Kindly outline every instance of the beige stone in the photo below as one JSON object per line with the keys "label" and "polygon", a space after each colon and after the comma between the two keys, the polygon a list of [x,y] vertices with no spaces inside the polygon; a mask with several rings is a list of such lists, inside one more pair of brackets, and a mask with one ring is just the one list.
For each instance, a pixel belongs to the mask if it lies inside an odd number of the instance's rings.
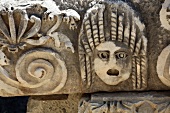
{"label": "beige stone", "polygon": [[170,1],[169,0],[165,0],[163,4],[162,3],[162,7],[160,11],[160,19],[162,26],[163,27],[167,29],[168,30],[170,30],[170,26],[169,21],[170,23],[170,17],[169,19],[170,11],[169,13],[170,9],[169,11],[170,3]]}
{"label": "beige stone", "polygon": [[163,50],[158,58],[157,65],[157,71],[159,79],[166,85],[170,87],[170,66],[169,68],[170,64],[169,66],[170,62],[170,55],[169,54],[170,46],[167,46],[167,47],[163,49]]}
{"label": "beige stone", "polygon": [[[169,60],[168,56],[169,42],[169,33],[168,29],[169,23],[167,23],[169,16],[169,0],[155,2],[147,0],[115,1],[101,0],[82,0],[78,1],[74,0],[63,0],[59,4],[60,0],[53,1],[51,0],[45,1],[41,0],[21,1],[16,1],[16,0],[5,2],[1,0],[0,5],[0,96],[14,96],[37,95],[65,94],[86,93],[92,93],[102,91],[108,92],[129,91],[169,90]],[[150,103],[145,102],[142,107],[150,106]]]}
{"label": "beige stone", "polygon": [[[170,100],[169,95],[170,86],[169,77],[169,41],[169,10],[170,1],[168,0],[89,0],[58,0],[45,2],[41,0],[35,0],[28,3],[20,2],[10,4],[6,3],[0,8],[0,43],[2,47],[0,47],[0,96],[38,95],[30,98],[28,105],[28,113],[104,113],[169,113],[170,109],[169,104]],[[84,93],[83,97],[76,93]],[[41,95],[52,95],[50,96],[39,96]],[[68,93],[68,99],[65,98]]]}
{"label": "beige stone", "polygon": [[[134,90],[138,89],[145,89],[147,86],[147,60],[146,56],[147,48],[146,50],[147,44],[147,40],[144,35],[144,26],[135,14],[133,10],[126,3],[119,1],[120,2],[115,2],[107,5],[100,3],[95,4],[92,8],[88,9],[86,13],[82,24],[80,33],[79,38],[79,57],[81,69],[81,74],[82,80],[88,89],[90,87],[93,92],[93,88],[98,87],[99,82],[96,82],[96,74],[101,80],[101,81],[108,85],[117,86],[123,81],[126,85],[127,78],[132,80],[133,88]],[[103,85],[99,90],[106,90],[102,89]],[[132,77],[130,79],[130,74]],[[104,15],[107,13],[107,16]]]}
{"label": "beige stone", "polygon": [[[34,1],[18,1],[14,0],[12,1],[4,2],[0,2],[0,41],[1,48],[0,53],[0,73],[0,81],[1,85],[0,90],[0,96],[9,96],[32,95],[46,95],[60,93],[67,93],[65,94],[80,92],[81,88],[81,85],[79,77],[78,72],[72,61],[70,62],[74,67],[68,64],[66,60],[70,60],[70,58],[65,56],[70,56],[72,60],[76,58],[75,54],[74,56],[75,49],[70,39],[73,35],[64,34],[59,28],[64,24],[65,28],[70,32],[74,32],[75,29],[77,29],[77,23],[80,19],[80,15],[76,11],[72,9],[60,10],[54,1],[51,0],[47,1],[36,0]],[[72,88],[69,87],[75,84]],[[74,73],[69,74],[70,71]],[[68,79],[73,77],[73,79]],[[72,80],[75,82],[73,84]]]}
{"label": "beige stone", "polygon": [[78,111],[78,104],[82,94],[70,94],[72,95],[68,95],[68,98],[64,98],[66,97],[62,95],[52,95],[47,97],[47,96],[31,97],[28,102],[27,107],[27,113],[77,113]]}

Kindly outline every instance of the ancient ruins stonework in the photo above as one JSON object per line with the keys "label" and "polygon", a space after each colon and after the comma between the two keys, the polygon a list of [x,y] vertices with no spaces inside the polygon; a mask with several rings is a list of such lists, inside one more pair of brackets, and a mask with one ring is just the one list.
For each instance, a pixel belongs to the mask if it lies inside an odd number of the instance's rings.
{"label": "ancient ruins stonework", "polygon": [[[124,2],[119,1],[111,4],[106,5],[102,3],[95,4],[92,8],[88,9],[85,15],[81,29],[79,37],[79,56],[81,67],[81,75],[83,82],[89,86],[95,84],[96,80],[95,81],[96,75],[100,78],[105,84],[113,86],[117,85],[122,82],[126,82],[127,79],[131,79],[131,83],[133,84],[133,89],[143,89],[147,87],[147,61],[146,54],[147,40],[145,37],[143,32],[144,26],[140,21],[138,17],[136,16],[134,11]],[[98,80],[96,84],[98,86]]]}
{"label": "ancient ruins stonework", "polygon": [[[1,55],[1,66],[0,70],[1,74],[1,79],[2,89],[2,96],[6,96],[10,95],[14,96],[21,95],[38,95],[54,94],[89,93],[99,91],[110,91],[133,90],[144,90],[147,86],[147,39],[144,34],[145,25],[141,21],[133,9],[126,3],[121,1],[107,2],[97,2],[92,4],[86,11],[83,17],[80,18],[79,12],[74,9],[69,8],[61,9],[56,4],[54,1],[41,1],[32,1],[28,2],[20,1],[15,1],[7,3],[1,3],[0,16],[0,21],[1,25],[0,30],[1,41],[0,39],[1,49],[0,51]],[[123,88],[123,86],[128,84],[128,81],[132,83],[130,87]],[[81,28],[79,32],[77,32],[76,28]],[[101,87],[99,84],[104,84],[105,87]]]}
{"label": "ancient ruins stonework", "polygon": [[[168,46],[164,48],[158,58],[157,65],[157,70],[158,76],[162,82],[166,85],[170,87],[170,62],[169,53],[170,47],[168,44]],[[162,25],[165,29],[170,30],[169,15],[170,15],[169,12],[170,2],[169,0],[165,0],[164,4],[163,2],[162,8],[160,12],[160,20],[162,24]]]}
{"label": "ancient ruins stonework", "polygon": [[170,11],[169,7],[170,5],[170,1],[169,0],[165,0],[163,4],[162,3],[162,7],[160,11],[160,20],[162,24],[162,25],[165,29],[170,30],[170,26],[169,21],[170,17],[169,19]]}
{"label": "ancient ruins stonework", "polygon": [[[0,95],[5,97],[14,96],[55,95],[53,94],[79,95],[79,99],[83,95],[81,100],[75,99],[79,101],[78,112],[81,113],[169,113],[170,109],[169,105],[170,99],[169,95],[170,85],[170,8],[170,0],[150,0],[62,0],[31,0],[27,1],[23,0],[0,0]],[[62,97],[64,95],[58,95]]]}
{"label": "ancient ruins stonework", "polygon": [[[81,19],[79,15],[74,9],[60,10],[53,0],[48,1],[31,1],[27,2],[21,1],[12,1],[8,3],[5,2],[0,4],[1,5],[0,12],[0,42],[1,46],[0,55],[0,65],[1,63],[0,72],[1,79],[0,83],[2,87],[0,95],[3,96],[32,95],[43,95],[56,93],[60,91],[66,85],[69,80],[69,68],[66,63],[65,55],[70,56],[69,54],[74,54],[75,50],[72,43],[66,34],[62,33],[57,29],[61,26],[65,26],[65,30],[69,30],[69,32],[74,32],[75,29],[77,29],[77,23],[75,23]],[[68,93],[72,92],[69,87],[64,90],[60,92]],[[76,84],[81,84],[80,83],[75,80]],[[68,82],[68,86],[72,85]],[[78,90],[74,90],[74,92],[78,92]],[[70,38],[74,36],[69,35]],[[64,23],[66,25],[60,25]]]}
{"label": "ancient ruins stonework", "polygon": [[170,69],[169,65],[170,67],[170,60],[169,62],[170,58],[169,59],[170,55],[169,54],[170,46],[167,46],[167,47],[163,49],[163,50],[158,58],[157,66],[157,70],[158,76],[163,83],[168,86],[170,86],[170,70],[168,69]]}
{"label": "ancient ruins stonework", "polygon": [[83,97],[79,104],[79,108],[78,112],[81,113],[169,113],[170,107],[170,102],[169,94],[165,93],[167,94],[156,93],[156,92],[154,93],[139,93],[141,94],[133,93],[121,93],[113,94],[115,93],[104,94],[102,93],[94,94],[89,97]]}

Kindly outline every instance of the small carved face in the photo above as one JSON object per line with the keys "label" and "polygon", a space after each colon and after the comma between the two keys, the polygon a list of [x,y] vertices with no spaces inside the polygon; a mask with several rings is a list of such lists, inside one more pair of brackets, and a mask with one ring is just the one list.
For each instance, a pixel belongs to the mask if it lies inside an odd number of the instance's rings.
{"label": "small carved face", "polygon": [[107,42],[102,43],[97,46],[95,52],[94,65],[94,69],[96,73],[102,81],[109,85],[116,85],[121,82],[128,79],[131,73],[131,67],[132,69],[131,62],[131,53],[129,49],[125,46],[122,44],[117,42],[117,43],[111,41],[107,41]]}
{"label": "small carved face", "polygon": [[9,63],[10,61],[2,51],[0,51],[0,66],[9,65]]}

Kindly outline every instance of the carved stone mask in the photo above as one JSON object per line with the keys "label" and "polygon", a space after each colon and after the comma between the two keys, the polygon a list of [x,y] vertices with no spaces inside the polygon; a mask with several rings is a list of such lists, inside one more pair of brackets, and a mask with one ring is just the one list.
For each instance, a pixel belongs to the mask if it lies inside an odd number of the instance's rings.
{"label": "carved stone mask", "polygon": [[[122,2],[112,2],[114,3],[109,5],[111,6],[107,6],[103,3],[96,4],[91,8],[86,13],[82,24],[81,31],[79,35],[79,59],[81,68],[81,77],[83,82],[87,87],[87,88],[91,87],[95,87],[98,77],[105,83],[108,85],[116,85],[123,81],[127,80],[131,76],[132,85],[133,89],[141,89],[146,88],[147,84],[147,72],[146,68],[147,60],[146,56],[147,40],[144,35],[143,31],[144,27],[136,15],[135,16],[132,9],[128,6]],[[105,16],[106,12],[108,15],[107,17]],[[95,85],[91,85],[94,83]]]}
{"label": "carved stone mask", "polygon": [[132,69],[131,62],[131,53],[129,49],[125,46],[117,42],[117,43],[111,41],[107,41],[107,42],[102,43],[97,46],[96,48],[94,62],[94,69],[99,78],[104,82],[109,85],[116,85],[123,81],[128,79],[131,73],[131,67]]}

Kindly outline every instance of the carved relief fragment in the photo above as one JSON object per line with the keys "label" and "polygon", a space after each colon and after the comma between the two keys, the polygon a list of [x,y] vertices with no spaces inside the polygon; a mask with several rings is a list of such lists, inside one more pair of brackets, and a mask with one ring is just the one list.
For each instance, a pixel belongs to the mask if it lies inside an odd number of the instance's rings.
{"label": "carved relief fragment", "polygon": [[152,94],[144,93],[140,94],[134,93],[118,93],[108,94],[104,93],[106,94],[92,94],[91,97],[83,97],[79,104],[79,113],[169,113],[170,111],[170,105],[169,100],[170,100],[169,96],[163,94],[157,93],[159,94],[150,93]]}
{"label": "carved relief fragment", "polygon": [[[162,82],[164,85],[165,83],[165,85],[170,87],[170,75],[169,71],[170,73],[169,66],[169,53],[170,45],[168,45],[168,46],[164,48],[158,57],[157,66],[157,73],[159,78]],[[162,26],[163,27],[168,30],[170,30],[170,17],[169,19],[170,15],[170,2],[169,0],[165,0],[160,11],[160,19]]]}
{"label": "carved relief fragment", "polygon": [[17,62],[15,69],[16,73],[16,77],[21,86],[26,87],[37,90],[39,92],[44,92],[43,89],[46,92],[51,91],[52,93],[55,92],[59,91],[65,84],[67,79],[67,70],[64,62],[61,58],[56,52],[48,50],[49,49],[37,49],[35,50],[31,50],[26,53],[23,54],[23,56],[21,56]]}
{"label": "carved relief fragment", "polygon": [[161,20],[162,27],[167,28],[165,29],[170,30],[170,1],[169,0],[165,0],[163,4],[162,3],[162,7],[160,11],[160,22]]}
{"label": "carved relief fragment", "polygon": [[42,94],[51,94],[56,93],[62,89],[65,85],[68,77],[67,74],[67,67],[61,52],[66,51],[73,53],[75,52],[73,45],[68,36],[62,33],[59,28],[63,22],[67,24],[68,29],[73,30],[77,28],[77,24],[76,22],[80,20],[80,16],[76,11],[71,9],[65,10],[60,10],[53,0],[43,1],[14,1],[16,0],[5,3],[0,3],[0,59],[0,91],[0,95],[3,96],[17,95]]}
{"label": "carved relief fragment", "polygon": [[[18,4],[18,8],[17,6],[16,9],[12,6],[8,8],[13,9],[9,11],[3,10],[1,10],[1,14],[0,21],[2,27],[0,28],[1,34],[1,43],[2,47],[7,47],[9,52],[18,52],[18,48],[23,49],[26,44],[37,45],[42,45],[46,43],[49,38],[51,38],[54,40],[55,44],[56,47],[60,47],[60,43],[63,41],[64,44],[72,49],[72,53],[74,50],[70,41],[68,37],[61,33],[57,32],[55,32],[58,28],[62,22],[67,22],[68,25],[69,23],[69,28],[74,30],[76,27],[76,23],[80,18],[78,14],[73,10],[67,10],[61,11],[58,9],[52,9],[47,5],[53,4],[51,3],[56,4],[50,0],[48,4],[46,3],[48,2],[42,2],[38,5],[33,2],[35,4],[26,4],[27,2],[25,4],[28,6],[22,7],[19,6],[24,4]],[[31,7],[35,6],[34,7],[38,10],[42,10],[44,14],[40,16],[43,16],[44,22],[48,20],[48,22],[52,21],[56,21],[54,25],[49,29],[48,30],[44,36],[40,31],[42,24],[43,24],[41,19],[37,16],[33,14],[29,17],[27,17],[31,14],[28,15],[26,11],[27,7]],[[45,8],[50,8],[46,11],[43,11],[43,6],[47,6]],[[55,5],[53,7],[59,8]],[[4,19],[7,17],[8,21]],[[34,39],[36,36],[37,40]],[[38,9],[36,8],[40,8],[41,9]],[[70,15],[73,14],[75,15]]]}
{"label": "carved relief fragment", "polygon": [[105,83],[108,85],[117,85],[122,82],[130,78],[130,75],[133,85],[133,89],[141,89],[146,88],[147,84],[147,69],[146,71],[147,65],[146,52],[147,40],[143,33],[144,25],[140,21],[133,11],[126,3],[120,1],[118,2],[114,2],[110,4],[100,3],[95,4],[92,8],[88,9],[85,15],[82,25],[79,37],[79,57],[81,69],[81,74],[82,80],[89,88],[94,81],[95,83],[94,76],[96,75]]}
{"label": "carved relief fragment", "polygon": [[169,45],[163,49],[161,53],[158,57],[157,66],[157,71],[159,79],[166,85],[170,87],[170,45]]}

